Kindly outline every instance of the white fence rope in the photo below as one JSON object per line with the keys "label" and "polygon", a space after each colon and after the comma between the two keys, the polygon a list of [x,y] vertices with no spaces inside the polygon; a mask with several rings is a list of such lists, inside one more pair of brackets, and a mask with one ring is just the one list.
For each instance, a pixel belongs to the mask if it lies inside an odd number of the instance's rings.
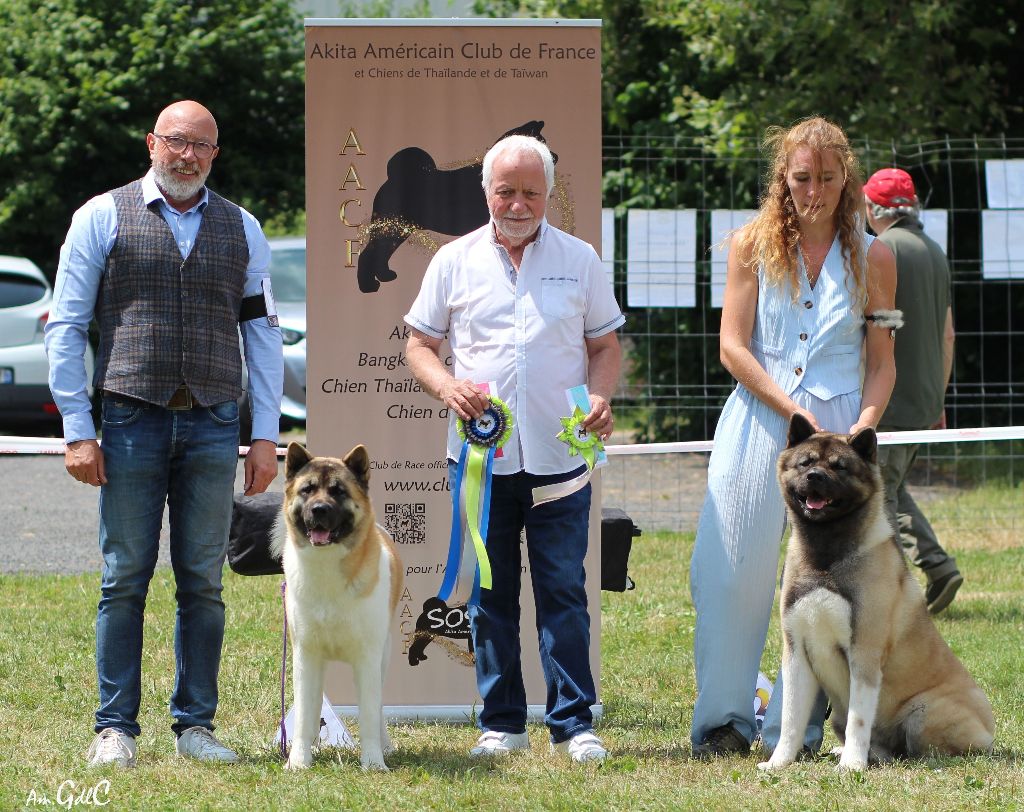
{"label": "white fence rope", "polygon": [[[878,437],[879,445],[893,445],[913,443],[935,443],[968,442],[1024,439],[1024,425],[996,427],[888,432],[879,432]],[[708,452],[713,449],[713,440],[684,442],[610,445],[605,448],[608,456]],[[45,454],[62,455],[65,451],[63,438],[46,438],[15,436],[2,436],[0,440],[0,455],[33,454]],[[239,450],[239,455],[243,457],[249,448],[243,445]],[[285,456],[286,448],[277,448],[277,456]]]}

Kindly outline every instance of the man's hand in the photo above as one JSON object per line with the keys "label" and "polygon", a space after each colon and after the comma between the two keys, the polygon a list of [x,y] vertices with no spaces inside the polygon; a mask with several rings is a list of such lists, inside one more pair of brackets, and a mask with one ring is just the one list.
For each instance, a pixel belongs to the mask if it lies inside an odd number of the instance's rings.
{"label": "man's hand", "polygon": [[105,471],[104,458],[98,442],[94,439],[76,441],[66,445],[65,466],[67,471],[75,480],[97,487],[107,482]]}
{"label": "man's hand", "polygon": [[250,496],[264,492],[276,476],[278,469],[276,451],[276,445],[268,440],[257,439],[252,441],[245,459],[244,468],[244,494]]}
{"label": "man's hand", "polygon": [[610,404],[604,397],[590,393],[591,409],[582,423],[583,428],[592,434],[596,434],[603,440],[607,440],[613,429],[614,421]]}
{"label": "man's hand", "polygon": [[439,398],[454,411],[461,419],[465,420],[480,417],[489,404],[489,397],[468,379],[460,380],[451,377],[439,387]]}

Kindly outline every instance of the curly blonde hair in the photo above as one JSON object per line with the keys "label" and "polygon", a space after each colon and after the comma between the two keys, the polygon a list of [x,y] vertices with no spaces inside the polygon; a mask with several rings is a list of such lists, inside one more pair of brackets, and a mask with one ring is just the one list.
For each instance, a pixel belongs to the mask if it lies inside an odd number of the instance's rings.
{"label": "curly blonde hair", "polygon": [[798,147],[805,146],[811,148],[819,162],[822,155],[830,151],[837,157],[845,173],[845,183],[835,215],[847,279],[858,305],[862,310],[867,300],[867,262],[861,217],[863,206],[862,177],[858,161],[843,130],[837,125],[821,117],[811,117],[799,121],[788,128],[772,127],[767,130],[763,144],[769,164],[759,211],[754,220],[740,231],[739,237],[750,246],[750,267],[763,267],[766,280],[769,284],[783,285],[788,279],[794,301],[799,295],[798,246],[800,235],[798,213],[786,180],[789,158]]}

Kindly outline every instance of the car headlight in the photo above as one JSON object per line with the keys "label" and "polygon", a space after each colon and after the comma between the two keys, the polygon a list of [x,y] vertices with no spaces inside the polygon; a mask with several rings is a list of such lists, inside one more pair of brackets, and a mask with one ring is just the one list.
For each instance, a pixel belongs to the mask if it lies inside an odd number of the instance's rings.
{"label": "car headlight", "polygon": [[304,333],[297,330],[286,328],[281,328],[282,341],[284,345],[295,345],[304,339]]}

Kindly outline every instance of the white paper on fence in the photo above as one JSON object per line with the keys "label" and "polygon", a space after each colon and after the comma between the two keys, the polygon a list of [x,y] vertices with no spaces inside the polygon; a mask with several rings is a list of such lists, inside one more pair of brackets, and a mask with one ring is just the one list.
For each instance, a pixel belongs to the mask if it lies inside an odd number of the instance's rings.
{"label": "white paper on fence", "polygon": [[711,308],[721,308],[724,303],[724,293],[727,274],[727,263],[729,244],[727,238],[729,234],[747,223],[758,213],[755,209],[732,210],[719,210],[711,210]]}
{"label": "white paper on fence", "polygon": [[944,209],[930,209],[920,211],[920,217],[925,234],[937,243],[944,253],[948,253],[947,249],[948,241],[948,211]]}
{"label": "white paper on fence", "polygon": [[1024,208],[1024,159],[1014,159],[1008,160],[994,159],[985,161],[985,170],[987,197],[987,208],[992,209],[1005,209]]}
{"label": "white paper on fence", "polygon": [[614,284],[614,267],[615,245],[614,222],[614,209],[608,208],[601,208],[601,253],[602,263],[605,269],[609,284]]}
{"label": "white paper on fence", "polygon": [[1001,279],[1024,279],[1024,210],[982,210],[982,278],[988,280]]}
{"label": "white paper on fence", "polygon": [[[348,748],[355,748],[356,744],[349,730],[334,710],[326,695],[324,695],[321,710],[321,720],[318,745],[325,747]],[[287,711],[285,722],[286,743],[290,745],[294,735],[294,706]],[[279,725],[274,741],[274,747],[280,747],[281,741],[281,731]]]}
{"label": "white paper on fence", "polygon": [[694,307],[696,302],[696,210],[642,210],[632,209],[628,211],[627,260],[627,304],[632,307]]}

